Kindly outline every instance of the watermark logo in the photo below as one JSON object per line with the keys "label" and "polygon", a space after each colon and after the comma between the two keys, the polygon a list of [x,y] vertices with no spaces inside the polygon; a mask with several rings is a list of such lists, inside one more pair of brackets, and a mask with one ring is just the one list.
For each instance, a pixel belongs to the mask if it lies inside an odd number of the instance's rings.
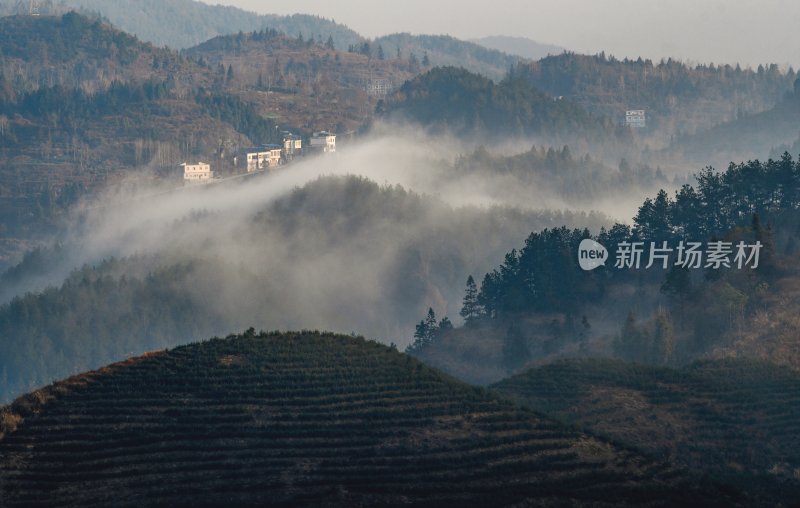
{"label": "watermark logo", "polygon": [[608,251],[602,244],[590,239],[584,239],[579,246],[579,263],[581,268],[586,271],[590,271],[604,265],[609,257]]}
{"label": "watermark logo", "polygon": [[[624,241],[617,244],[614,268],[621,269],[648,269],[659,267],[666,270],[673,266],[689,269],[708,269],[735,268],[740,270],[745,268],[754,269],[758,268],[763,245],[759,240],[751,244],[741,241],[737,243],[720,241],[715,241],[706,243],[681,241],[676,245],[671,245],[667,242],[632,242]],[[579,246],[579,263],[582,270],[589,271],[605,265],[609,257],[608,251],[602,244],[590,239],[584,239]]]}

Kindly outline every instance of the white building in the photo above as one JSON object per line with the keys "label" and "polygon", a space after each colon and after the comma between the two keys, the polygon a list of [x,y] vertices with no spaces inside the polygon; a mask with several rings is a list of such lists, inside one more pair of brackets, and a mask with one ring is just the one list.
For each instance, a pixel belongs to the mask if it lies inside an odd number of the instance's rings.
{"label": "white building", "polygon": [[282,148],[277,145],[266,145],[262,147],[250,149],[246,151],[246,167],[248,173],[260,170],[276,167],[282,163]]}
{"label": "white building", "polygon": [[384,97],[391,93],[393,88],[391,83],[388,79],[382,78],[372,79],[368,80],[365,86],[365,89],[368,95],[376,97]]}
{"label": "white building", "polygon": [[302,151],[302,140],[299,136],[286,132],[283,137],[283,154],[284,160],[289,161],[293,159],[296,156],[300,155]]}
{"label": "white building", "polygon": [[184,171],[184,181],[199,182],[212,180],[213,176],[213,172],[209,164],[201,162],[196,163],[198,164],[190,164],[186,163],[180,164]]}
{"label": "white building", "polygon": [[321,150],[326,153],[332,153],[336,152],[336,135],[325,131],[313,133],[310,142],[311,148],[314,149]]}
{"label": "white building", "polygon": [[646,110],[628,110],[626,112],[625,125],[634,128],[646,128]]}

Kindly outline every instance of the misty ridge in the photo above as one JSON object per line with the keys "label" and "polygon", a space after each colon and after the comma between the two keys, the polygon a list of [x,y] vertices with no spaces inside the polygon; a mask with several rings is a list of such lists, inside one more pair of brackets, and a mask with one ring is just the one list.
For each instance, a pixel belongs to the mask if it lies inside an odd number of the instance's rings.
{"label": "misty ridge", "polygon": [[[447,8],[446,17],[414,19],[457,31],[462,15],[490,29],[493,15],[506,35],[468,41],[449,35],[398,33],[410,6],[334,7],[349,23],[369,18],[372,31],[396,7],[390,30],[368,37],[321,15],[254,14],[238,8],[188,0],[0,0],[0,506],[261,505],[314,506],[793,506],[800,501],[800,340],[800,122],[800,78],[789,64],[735,60],[695,63],[705,53],[654,56],[652,44],[694,40],[688,20],[666,36],[657,34],[680,9],[653,5],[618,7],[588,3],[558,23],[559,6],[527,3]],[[605,37],[591,43],[594,56],[511,36],[515,8],[545,11],[559,43],[569,42],[569,31],[606,30],[623,19],[628,47],[621,54]],[[732,6],[700,6],[710,46],[725,40],[714,33]],[[783,54],[772,39],[759,53],[771,62]],[[535,16],[519,34],[540,37]],[[633,20],[661,11],[657,23]]]}
{"label": "misty ridge", "polygon": [[[5,331],[3,375],[8,387],[6,398],[21,390],[118,359],[239,329],[325,329],[359,333],[404,348],[411,339],[414,321],[430,306],[457,322],[466,276],[486,273],[506,251],[534,230],[565,225],[597,231],[619,217],[631,217],[637,199],[660,182],[651,175],[609,194],[604,186],[576,193],[574,183],[587,177],[577,169],[588,163],[598,173],[619,179],[620,170],[569,155],[562,150],[540,148],[508,156],[490,154],[486,148],[466,146],[453,136],[428,137],[397,125],[388,125],[332,156],[308,157],[272,174],[179,188],[131,182],[110,189],[76,208],[53,246],[33,252],[3,275],[0,325]],[[535,158],[540,169],[524,174],[493,169],[491,164],[512,166],[516,157]],[[549,178],[559,163],[575,168],[564,173],[559,187]],[[33,316],[25,308],[29,305],[50,307],[49,315]],[[52,354],[37,354],[43,346]]]}
{"label": "misty ridge", "polygon": [[[1,276],[0,309],[8,337],[5,376],[11,393],[128,356],[246,328],[269,329],[322,329],[361,334],[403,348],[410,343],[415,323],[429,308],[458,325],[465,279],[486,275],[506,253],[532,232],[564,226],[598,232],[616,222],[629,223],[645,197],[664,187],[672,193],[692,178],[689,169],[673,172],[641,162],[628,162],[629,149],[615,156],[610,149],[592,150],[595,145],[580,136],[503,136],[497,139],[422,127],[416,123],[375,121],[368,135],[347,145],[334,156],[306,157],[270,174],[229,180],[207,185],[175,187],[175,182],[158,180],[156,163],[138,169],[135,176],[75,205],[51,246],[35,250]],[[623,309],[606,314],[600,307],[592,312],[596,332],[614,334]],[[28,305],[51,308],[50,315],[38,317],[23,309]],[[502,372],[494,359],[486,379],[495,380]],[[39,344],[47,344],[53,355],[38,356]],[[569,146],[588,146],[588,152],[575,152]],[[552,146],[553,141],[567,141],[570,145]],[[26,372],[23,365],[43,364]],[[496,359],[499,350],[485,356]]]}
{"label": "misty ridge", "polygon": [[[322,44],[267,32],[217,38],[201,59],[141,45],[109,27],[73,14],[47,21],[65,36],[73,30],[92,34],[125,50],[126,61],[104,54],[91,83],[101,78],[104,68],[139,62],[129,77],[137,83],[143,68],[148,76],[177,72],[181,83],[194,75],[197,86],[213,88],[193,95],[167,78],[163,83],[112,84],[106,93],[73,95],[65,109],[63,88],[44,86],[33,73],[23,79],[26,88],[12,93],[6,107],[15,120],[3,133],[31,158],[30,139],[41,140],[49,159],[56,149],[50,139],[53,124],[60,134],[91,124],[91,137],[75,144],[91,155],[88,145],[100,140],[106,168],[91,168],[80,159],[77,170],[95,175],[109,169],[111,160],[123,164],[122,182],[93,183],[59,226],[54,245],[29,254],[1,277],[9,385],[28,388],[108,361],[208,336],[248,328],[316,328],[359,333],[402,347],[410,342],[415,323],[430,308],[457,324],[465,280],[470,275],[480,278],[532,232],[555,227],[586,228],[593,234],[617,221],[630,222],[645,197],[664,187],[671,193],[689,181],[703,164],[691,165],[668,151],[649,150],[649,138],[621,126],[613,117],[598,115],[559,94],[574,72],[559,66],[588,65],[581,90],[593,93],[600,113],[625,108],[610,80],[592,82],[595,66],[606,74],[624,70],[631,84],[652,69],[652,62],[620,62],[604,56],[547,58],[547,94],[536,88],[540,67],[514,66],[498,81],[454,67],[422,68],[394,94],[378,101],[364,128],[368,133],[330,158],[307,158],[269,176],[174,189],[173,184],[156,184],[165,169],[179,157],[207,156],[224,127],[222,149],[228,153],[255,140],[267,141],[278,134],[274,122],[238,97],[263,78],[228,60],[228,47],[278,50],[271,40],[283,41],[292,51],[307,51],[315,55],[306,66],[264,64],[311,93],[324,77],[312,73],[314,57],[333,65],[344,59],[372,60],[371,54],[339,53]],[[750,85],[759,90],[755,105],[766,105],[775,90],[786,88],[794,73],[736,71],[732,91]],[[695,101],[694,90],[683,85],[695,78],[718,89],[715,77],[728,71],[691,68],[680,63],[660,66],[665,84]],[[158,131],[168,125],[159,141],[147,129],[129,129],[135,122],[121,122],[120,135],[131,154],[113,149],[101,120],[131,115]],[[206,130],[181,139],[180,121],[201,118]],[[74,123],[83,103],[101,102],[85,121]],[[49,188],[27,204],[42,208],[53,203]],[[203,113],[199,117],[179,115],[176,101]],[[30,371],[39,377],[19,378],[26,364],[48,362]],[[708,110],[724,117],[731,105],[716,103]],[[17,117],[22,111],[36,122],[22,130]],[[658,96],[658,86],[643,89],[644,99]],[[617,317],[601,324],[606,332],[613,333]],[[15,58],[24,59],[27,51],[14,42]],[[658,129],[651,134],[662,139],[670,131]],[[115,293],[114,306],[102,305]]]}

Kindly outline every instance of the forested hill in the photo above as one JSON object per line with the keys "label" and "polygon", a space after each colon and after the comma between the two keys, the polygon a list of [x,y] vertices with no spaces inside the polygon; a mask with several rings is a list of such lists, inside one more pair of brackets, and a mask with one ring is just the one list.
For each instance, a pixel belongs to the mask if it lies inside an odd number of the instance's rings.
{"label": "forested hill", "polygon": [[12,101],[20,94],[43,87],[61,86],[80,89],[84,92],[90,93],[107,88],[113,81],[150,81],[165,80],[170,77],[177,82],[185,81],[184,76],[202,74],[202,69],[171,51],[157,48],[98,20],[93,20],[72,11],[62,16],[54,17],[9,16],[0,18],[0,101]]}
{"label": "forested hill", "polygon": [[443,67],[434,69],[405,83],[400,89],[386,104],[386,110],[391,117],[412,120],[433,130],[444,129],[460,135],[469,135],[490,140],[511,136],[521,137],[539,135],[553,139],[575,137],[594,140],[619,140],[625,135],[608,121],[591,115],[572,101],[556,99],[540,91],[524,80],[509,77],[498,83],[460,68]]}
{"label": "forested hill", "polygon": [[408,58],[424,64],[429,61],[429,65],[438,66],[457,66],[485,76],[495,80],[500,80],[505,75],[509,68],[520,61],[520,57],[474,43],[460,40],[450,36],[442,35],[414,35],[407,33],[399,33],[379,37],[370,43],[375,47],[381,47],[387,58]]}
{"label": "forested hill", "polygon": [[656,62],[649,60],[619,60],[603,53],[593,56],[568,53],[547,57],[539,61],[520,64],[516,69],[519,75],[547,93],[570,98],[592,111],[611,116],[618,121],[624,120],[625,111],[631,109],[646,109],[651,130],[662,131],[666,138],[681,133],[693,133],[733,119],[740,115],[756,113],[772,108],[791,87],[796,76],[793,70],[781,71],[777,65],[759,66],[757,70],[728,65],[698,65],[693,67],[675,60]]}
{"label": "forested hill", "polygon": [[[241,147],[278,141],[276,123],[303,136],[316,129],[351,131],[361,126],[373,111],[375,100],[364,91],[367,76],[388,77],[399,84],[413,75],[407,61],[372,63],[367,55],[333,50],[323,41],[302,40],[269,30],[214,39],[204,46],[211,49],[183,54],[170,49],[154,47],[101,21],[70,12],[62,16],[12,16],[0,18],[0,176],[0,212],[10,220],[4,225],[4,234],[24,239],[49,227],[78,198],[106,184],[114,184],[135,172],[137,177],[175,177],[178,165],[191,159],[217,161],[213,170],[223,177],[233,171],[232,155]],[[227,45],[242,49],[236,58],[225,59]],[[0,243],[0,256],[7,256]]]}
{"label": "forested hill", "polygon": [[[350,45],[359,43],[363,38],[348,27],[317,16],[297,14],[291,16],[261,15],[230,6],[213,5],[193,0],[55,0],[56,11],[61,5],[99,14],[121,29],[158,46],[167,46],[177,49],[187,48],[219,35],[223,35],[272,29],[294,37],[301,33],[307,38],[311,37],[324,40],[332,37],[338,48],[345,49]],[[17,0],[2,0],[7,10],[11,10]]]}
{"label": "forested hill", "polygon": [[162,506],[166,505],[305,506],[567,506],[726,507],[746,504],[734,488],[712,485],[624,449],[563,426],[478,389],[461,384],[407,356],[362,338],[316,333],[256,334],[252,329],[244,334],[146,355],[57,383],[24,397],[0,411],[0,498],[5,506],[69,504],[76,506]]}
{"label": "forested hill", "polygon": [[771,153],[779,157],[774,148],[788,149],[793,155],[799,153],[800,143],[792,145],[797,140],[800,133],[800,78],[793,83],[793,89],[783,94],[780,101],[773,107],[765,111],[752,114],[743,114],[734,120],[720,124],[711,129],[693,136],[678,136],[665,152],[690,160],[720,160],[727,157],[734,157],[738,160],[762,158]]}
{"label": "forested hill", "polygon": [[[97,13],[121,29],[155,45],[181,49],[193,47],[215,37],[228,35],[273,30],[291,37],[318,41],[324,43],[330,41],[336,50],[345,51],[354,48],[360,52],[365,42],[371,46],[376,60],[380,52],[385,59],[410,60],[420,66],[426,60],[432,65],[458,65],[498,80],[520,58],[477,44],[442,35],[393,34],[369,40],[347,27],[330,20],[313,15],[297,14],[286,16],[254,14],[235,7],[208,4],[193,0],[59,0],[45,13],[62,14],[65,9],[75,8],[84,14]],[[16,0],[0,0],[0,12],[12,12]]]}

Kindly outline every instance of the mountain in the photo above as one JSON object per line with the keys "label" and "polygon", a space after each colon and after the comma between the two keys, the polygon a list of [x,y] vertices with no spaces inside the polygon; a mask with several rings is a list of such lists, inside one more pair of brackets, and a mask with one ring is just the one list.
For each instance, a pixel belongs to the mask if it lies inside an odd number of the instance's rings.
{"label": "mountain", "polygon": [[697,65],[693,67],[671,59],[655,63],[649,60],[620,60],[602,53],[592,56],[570,52],[519,65],[515,72],[536,87],[552,95],[568,97],[593,112],[611,117],[617,122],[624,122],[626,110],[646,109],[648,127],[641,135],[653,137],[659,147],[668,144],[672,136],[696,133],[745,114],[752,114],[772,108],[792,86],[795,76],[794,71],[782,72],[777,65],[761,66],[756,70],[724,65]]}
{"label": "mountain", "polygon": [[61,16],[14,16],[0,17],[0,96],[3,102],[13,101],[22,94],[46,87],[78,88],[89,94],[107,88],[113,81],[126,82],[165,81],[169,76],[180,82],[186,80],[186,75],[199,72],[200,68],[171,51],[157,48],[98,20],[93,20],[72,11]]}
{"label": "mountain", "polygon": [[336,51],[323,41],[314,42],[264,31],[251,33],[217,37],[184,51],[183,55],[204,62],[214,69],[231,69],[234,79],[230,90],[279,123],[307,132],[324,129],[343,133],[358,129],[371,114],[378,99],[366,93],[370,84],[381,83],[390,91],[420,72],[420,67],[406,60],[381,59],[374,55],[358,51]]}
{"label": "mountain", "polygon": [[518,63],[519,57],[511,55],[470,42],[463,41],[449,36],[441,35],[413,35],[406,33],[398,33],[384,36],[377,38],[371,43],[375,46],[380,46],[389,58],[409,58],[413,54],[415,59],[421,62],[427,57],[433,66],[457,66],[475,73],[481,74],[493,80],[500,80],[508,71],[510,67]]}
{"label": "mountain", "polygon": [[[332,36],[337,48],[344,49],[363,40],[361,36],[345,26],[317,16],[297,14],[291,16],[261,15],[234,7],[210,4],[193,0],[58,0],[48,8],[58,12],[66,7],[80,9],[82,13],[96,13],[108,20],[120,29],[156,45],[180,49],[191,47],[219,35],[223,35],[272,29],[294,37],[301,33],[305,37],[325,41]],[[5,0],[8,9],[17,0]],[[49,12],[46,8],[43,13]]]}
{"label": "mountain", "polygon": [[766,362],[742,359],[706,361],[679,369],[661,368],[627,363],[616,360],[582,359],[565,360],[530,370],[494,385],[495,389],[533,408],[598,434],[621,440],[658,457],[733,480],[740,487],[771,496],[784,505],[793,505],[800,501],[800,448],[795,437],[800,420],[797,408],[800,391],[800,371]]}
{"label": "mountain", "polygon": [[[278,141],[276,124],[305,136],[320,128],[348,132],[359,128],[372,113],[376,100],[365,92],[368,79],[386,76],[399,83],[413,75],[406,66],[389,62],[371,64],[367,56],[333,50],[323,44],[287,37],[273,30],[213,39],[193,52],[181,53],[144,42],[97,19],[70,12],[62,16],[11,16],[0,18],[0,137],[4,148],[0,154],[0,212],[10,220],[3,226],[0,256],[8,248],[13,258],[15,248],[53,228],[73,203],[105,186],[129,178],[176,177],[177,165],[188,160],[212,160],[219,176],[232,172],[232,157],[240,147]],[[225,58],[227,47],[242,48],[237,57]]]}
{"label": "mountain", "polygon": [[320,333],[256,334],[252,329],[244,334],[150,354],[56,383],[21,398],[3,410],[0,444],[0,492],[5,506],[39,505],[98,506],[212,505],[341,506],[408,504],[430,506],[612,506],[735,506],[743,499],[611,444],[564,427],[478,389],[463,385],[385,346],[352,337]]}
{"label": "mountain", "polygon": [[61,16],[15,16],[0,18],[0,135],[4,149],[0,157],[0,207],[8,220],[4,226],[9,236],[28,237],[53,224],[52,219],[78,200],[86,191],[116,180],[138,166],[154,165],[163,167],[180,163],[180,159],[207,153],[223,139],[235,140],[241,137],[234,126],[211,115],[216,113],[197,99],[195,88],[212,87],[216,78],[212,71],[169,50],[156,48],[101,22],[71,12]]}
{"label": "mountain", "polygon": [[517,55],[530,60],[539,60],[548,56],[561,54],[566,50],[559,46],[543,43],[523,37],[499,36],[489,36],[477,39],[472,39],[471,42],[512,55]]}
{"label": "mountain", "polygon": [[800,133],[800,125],[797,121],[797,116],[800,111],[800,78],[794,82],[793,90],[786,92],[774,107],[756,113],[739,115],[736,119],[721,123],[709,129],[690,135],[676,137],[672,145],[665,149],[665,153],[689,160],[697,160],[701,157],[708,161],[718,161],[726,157],[738,161],[766,158],[771,152],[779,158],[781,154],[774,154],[773,147],[784,145],[784,150],[795,150],[797,146],[791,146]]}
{"label": "mountain", "polygon": [[[375,53],[382,46],[385,57],[394,59],[400,50],[402,59],[409,59],[413,55],[421,63],[426,53],[432,65],[460,65],[498,80],[519,58],[483,46],[446,36],[397,34],[389,35],[370,41],[347,27],[317,16],[301,14],[287,16],[261,15],[228,6],[212,5],[193,0],[134,0],[130,1],[78,0],[61,0],[39,10],[44,13],[63,14],[64,9],[73,8],[86,15],[97,15],[108,20],[120,29],[158,46],[167,46],[177,49],[187,49],[219,36],[273,30],[293,38],[300,36],[305,40],[314,40],[322,44],[331,40],[336,50],[345,51],[351,48],[360,48],[365,42],[374,46]],[[14,0],[0,0],[0,13],[13,11]]]}

